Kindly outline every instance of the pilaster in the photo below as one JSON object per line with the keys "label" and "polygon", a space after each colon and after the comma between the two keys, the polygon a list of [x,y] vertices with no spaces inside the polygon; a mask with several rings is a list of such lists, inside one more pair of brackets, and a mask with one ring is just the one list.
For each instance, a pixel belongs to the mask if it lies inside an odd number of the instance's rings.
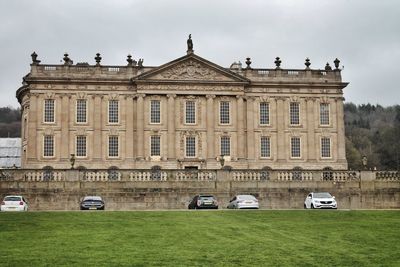
{"label": "pilaster", "polygon": [[168,101],[168,114],[167,129],[168,135],[167,133],[168,143],[168,154],[167,158],[170,159],[174,159],[176,158],[175,151],[176,147],[175,142],[176,131],[175,130],[175,117],[176,119],[175,110],[175,101],[176,95],[174,94],[169,94],[167,95]]}
{"label": "pilaster", "polygon": [[207,124],[206,122],[207,128],[207,157],[210,161],[210,159],[214,159],[216,157],[215,152],[215,144],[214,137],[215,139],[215,134],[214,115],[215,117],[214,108],[214,101],[215,95],[208,95],[206,96],[207,100]]}

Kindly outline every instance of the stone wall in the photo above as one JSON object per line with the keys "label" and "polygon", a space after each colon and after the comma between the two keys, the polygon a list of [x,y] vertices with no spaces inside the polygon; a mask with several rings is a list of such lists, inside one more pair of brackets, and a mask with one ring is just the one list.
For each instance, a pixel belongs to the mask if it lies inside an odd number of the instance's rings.
{"label": "stone wall", "polygon": [[[20,194],[26,197],[30,205],[30,210],[78,210],[80,199],[86,195],[99,195],[104,198],[107,210],[167,209],[186,209],[190,199],[196,194],[204,193],[216,195],[221,208],[226,208],[230,198],[236,194],[254,194],[259,199],[261,208],[272,209],[301,209],[307,194],[312,191],[327,191],[336,197],[340,209],[400,209],[400,175],[397,171],[392,173],[364,172],[343,172],[339,175],[330,176],[317,171],[296,177],[281,179],[277,172],[244,171],[247,175],[241,175],[241,181],[237,177],[237,172],[220,170],[199,174],[199,173],[176,171],[154,176],[150,175],[147,171],[135,176],[127,174],[135,171],[122,171],[117,175],[113,177],[101,174],[102,178],[88,179],[87,173],[71,170],[63,170],[53,171],[60,174],[48,177],[37,175],[34,180],[30,176],[35,171],[19,170],[1,171],[0,178],[0,198],[12,194]],[[346,179],[344,173],[349,174]]]}

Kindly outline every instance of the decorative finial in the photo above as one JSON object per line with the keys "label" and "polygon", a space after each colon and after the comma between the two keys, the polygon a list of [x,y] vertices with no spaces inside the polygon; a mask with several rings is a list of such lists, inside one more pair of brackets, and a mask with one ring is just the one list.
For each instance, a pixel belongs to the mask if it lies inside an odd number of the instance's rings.
{"label": "decorative finial", "polygon": [[251,66],[250,66],[252,62],[250,57],[247,57],[246,60],[246,62],[245,62],[247,66],[246,69],[251,69]]}
{"label": "decorative finial", "polygon": [[96,62],[96,66],[100,66],[100,64],[102,57],[101,58],[100,53],[96,53],[96,57],[94,58]]}
{"label": "decorative finial", "polygon": [[42,61],[38,60],[37,61],[37,56],[39,56],[35,53],[37,52],[33,52],[31,55],[32,61],[32,65],[37,65]]}
{"label": "decorative finial", "polygon": [[310,59],[308,57],[305,59],[305,63],[304,64],[306,65],[306,69],[311,69],[309,67],[311,64]]}
{"label": "decorative finial", "polygon": [[338,70],[339,68],[340,61],[337,57],[334,61],[335,68]]}
{"label": "decorative finial", "polygon": [[189,34],[189,37],[187,41],[187,54],[195,53],[194,52],[193,47],[193,43],[191,38],[191,34]]}
{"label": "decorative finial", "polygon": [[276,64],[276,69],[280,69],[281,62],[282,62],[279,57],[276,57],[276,59],[274,63]]}
{"label": "decorative finial", "polygon": [[72,65],[73,63],[73,62],[69,57],[68,53],[64,53],[64,59],[63,57],[64,63],[64,65]]}
{"label": "decorative finial", "polygon": [[126,61],[128,62],[128,66],[132,66],[133,62],[132,57],[129,53],[127,56],[127,60]]}
{"label": "decorative finial", "polygon": [[328,62],[327,61],[325,68],[326,71],[331,71],[332,69]]}

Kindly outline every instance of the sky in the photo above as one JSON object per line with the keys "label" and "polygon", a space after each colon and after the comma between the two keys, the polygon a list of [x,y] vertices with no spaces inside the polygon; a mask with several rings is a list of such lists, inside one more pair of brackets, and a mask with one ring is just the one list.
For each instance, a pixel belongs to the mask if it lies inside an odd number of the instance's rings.
{"label": "sky", "polygon": [[22,77],[30,71],[31,54],[34,50],[42,64],[60,64],[64,53],[68,52],[73,61],[95,64],[94,56],[97,52],[101,53],[103,65],[126,65],[126,56],[131,53],[135,59],[144,58],[144,66],[157,66],[173,60],[186,54],[188,34],[192,34],[194,50],[196,54],[221,66],[228,67],[235,61],[245,62],[246,57],[251,57],[253,68],[274,68],[275,57],[279,56],[282,61],[281,68],[304,69],[304,59],[309,56],[312,69],[323,69],[328,61],[333,67],[333,60],[338,57],[341,61],[343,81],[351,83],[344,89],[345,102],[379,104],[383,106],[400,104],[400,87],[396,80],[400,72],[400,0],[334,0],[254,0],[250,1],[226,0],[170,0],[166,1],[138,0],[134,1],[124,0],[67,0],[36,0],[0,0],[0,107],[8,106],[19,107],[14,93],[21,85]]}

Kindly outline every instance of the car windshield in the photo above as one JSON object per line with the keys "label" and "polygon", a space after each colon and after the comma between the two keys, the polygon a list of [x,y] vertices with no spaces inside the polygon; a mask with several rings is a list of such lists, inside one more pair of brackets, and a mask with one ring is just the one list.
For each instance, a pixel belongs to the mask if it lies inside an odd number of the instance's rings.
{"label": "car windshield", "polygon": [[332,198],[332,197],[329,193],[323,192],[325,193],[314,193],[314,198]]}
{"label": "car windshield", "polygon": [[83,201],[102,201],[101,197],[97,196],[88,196],[84,198]]}
{"label": "car windshield", "polygon": [[201,196],[198,198],[203,199],[213,199],[214,197],[210,195],[208,196]]}
{"label": "car windshield", "polygon": [[21,197],[13,196],[8,196],[10,197],[5,197],[4,201],[21,201]]}
{"label": "car windshield", "polygon": [[239,198],[237,199],[250,200],[255,200],[255,197],[251,195],[241,195],[237,197]]}

